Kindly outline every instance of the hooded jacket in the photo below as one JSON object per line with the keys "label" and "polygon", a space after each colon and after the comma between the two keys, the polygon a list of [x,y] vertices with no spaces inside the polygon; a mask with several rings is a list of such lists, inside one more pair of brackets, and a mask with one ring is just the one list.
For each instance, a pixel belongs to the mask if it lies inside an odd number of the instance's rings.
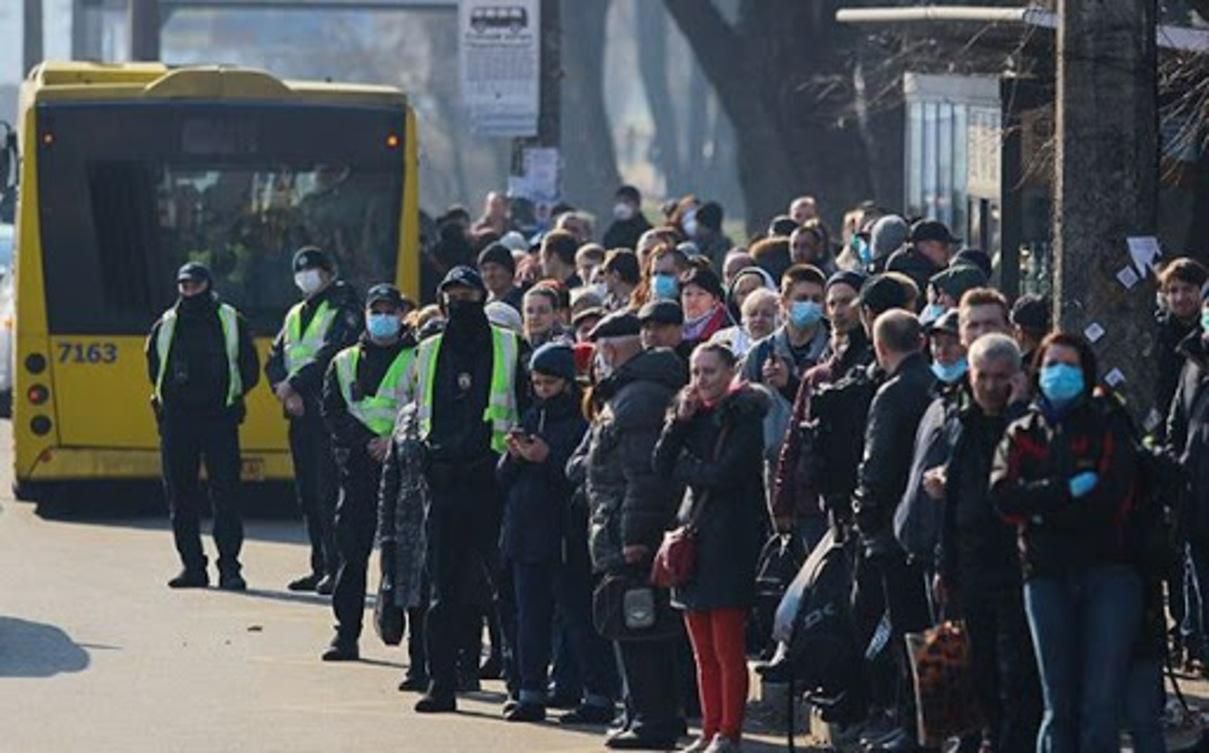
{"label": "hooded jacket", "polygon": [[684,363],[672,350],[657,348],[639,353],[598,384],[593,396],[598,412],[579,453],[568,463],[568,476],[574,479],[581,473],[585,479],[589,510],[589,545],[594,572],[618,571],[624,567],[623,548],[638,545],[647,547],[652,557],[675,512],[675,487],[671,480],[654,473],[651,457],[662,428],[664,414],[674,395],[687,381]]}

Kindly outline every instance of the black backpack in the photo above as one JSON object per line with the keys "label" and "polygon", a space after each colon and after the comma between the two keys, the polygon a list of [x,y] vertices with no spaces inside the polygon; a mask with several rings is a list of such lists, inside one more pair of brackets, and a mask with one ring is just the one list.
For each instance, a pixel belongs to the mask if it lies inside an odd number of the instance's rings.
{"label": "black backpack", "polygon": [[776,610],[789,586],[802,566],[805,556],[799,539],[792,535],[773,535],[761,550],[757,568],[755,602],[752,610],[751,627],[748,631],[749,650],[755,653],[762,652],[776,644],[771,640]]}
{"label": "black backpack", "polygon": [[794,687],[803,690],[812,704],[819,708],[825,721],[843,723],[857,722],[865,717],[868,693],[863,652],[856,639],[856,631],[850,608],[855,540],[844,542],[837,540],[835,529],[830,529],[803,565],[777,610],[774,636],[788,644]]}
{"label": "black backpack", "polygon": [[801,425],[803,454],[808,456],[811,478],[823,499],[850,498],[857,486],[858,469],[863,455],[865,429],[868,410],[878,386],[867,367],[857,367],[833,384],[825,385],[811,397],[810,415]]}

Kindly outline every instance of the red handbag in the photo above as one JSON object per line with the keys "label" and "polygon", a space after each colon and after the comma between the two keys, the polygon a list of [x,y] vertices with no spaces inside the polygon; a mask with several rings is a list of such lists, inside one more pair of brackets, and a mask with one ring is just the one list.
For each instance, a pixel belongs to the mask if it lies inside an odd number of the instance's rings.
{"label": "red handbag", "polygon": [[[708,505],[709,495],[705,493],[700,500],[695,500],[689,522],[670,531],[665,532],[662,541],[653,561],[650,579],[652,584],[661,588],[681,587],[691,580],[695,571],[697,555],[696,540],[698,523],[703,510]],[[724,426],[719,433],[714,451],[714,461],[719,456],[729,428]]]}

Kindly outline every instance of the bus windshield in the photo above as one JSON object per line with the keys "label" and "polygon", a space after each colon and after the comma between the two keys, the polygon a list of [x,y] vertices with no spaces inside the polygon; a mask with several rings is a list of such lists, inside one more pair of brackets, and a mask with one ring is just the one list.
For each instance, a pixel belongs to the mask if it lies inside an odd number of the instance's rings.
{"label": "bus windshield", "polygon": [[[376,113],[345,113],[340,126],[294,108],[227,107],[218,117],[175,106],[133,108],[110,118],[126,123],[132,133],[114,133],[112,124],[75,142],[78,108],[66,107],[39,120],[43,134],[39,168],[48,319],[52,333],[142,332],[175,298],[174,271],[187,260],[209,265],[217,292],[243,312],[257,335],[273,334],[285,310],[300,296],[292,281],[291,258],[298,247],[314,244],[334,255],[342,277],[362,291],[374,283],[395,280],[403,162],[397,146],[403,120]],[[147,136],[142,149],[132,149],[130,139]]]}

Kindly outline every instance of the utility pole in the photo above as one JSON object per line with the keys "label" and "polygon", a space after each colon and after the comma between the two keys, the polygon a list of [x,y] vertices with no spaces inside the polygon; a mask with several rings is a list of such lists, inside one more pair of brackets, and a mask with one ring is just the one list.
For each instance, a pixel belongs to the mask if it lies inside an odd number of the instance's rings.
{"label": "utility pole", "polygon": [[160,57],[160,45],[161,25],[159,0],[129,0],[130,57],[132,61],[158,61]]}
{"label": "utility pole", "polygon": [[1153,325],[1154,285],[1147,269],[1134,269],[1142,280],[1127,286],[1131,264],[1127,237],[1156,236],[1159,150],[1157,95],[1156,0],[1059,0],[1054,237],[1054,319],[1063,331],[1086,334],[1094,343],[1102,377],[1124,394],[1136,419],[1145,421],[1150,413],[1156,366]]}
{"label": "utility pole", "polygon": [[23,11],[23,74],[28,74],[31,69],[42,61],[44,56],[43,37],[43,17],[42,0],[24,0]]}

